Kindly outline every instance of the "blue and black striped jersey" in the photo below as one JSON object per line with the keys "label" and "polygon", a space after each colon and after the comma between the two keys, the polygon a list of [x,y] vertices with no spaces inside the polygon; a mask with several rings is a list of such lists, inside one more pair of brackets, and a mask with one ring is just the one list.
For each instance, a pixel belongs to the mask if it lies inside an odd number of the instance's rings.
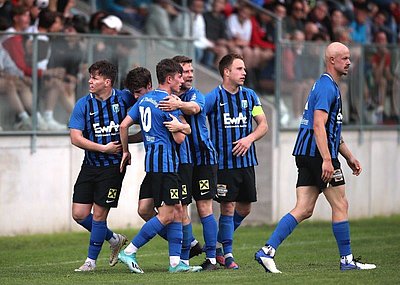
{"label": "blue and black striped jersey", "polygon": [[204,96],[200,91],[192,87],[180,96],[181,100],[187,102],[193,102],[197,103],[200,107],[200,112],[194,115],[189,116],[185,114],[185,118],[191,127],[191,134],[187,138],[194,165],[214,165],[218,163],[217,158],[217,153],[210,139],[206,121],[207,119],[204,108],[205,101]]}
{"label": "blue and black striped jersey", "polygon": [[[69,129],[77,129],[82,131],[85,138],[99,144],[105,145],[113,141],[120,141],[119,126],[126,115],[128,110],[135,102],[134,96],[127,90],[120,90],[112,89],[112,94],[108,99],[103,101],[96,99],[94,94],[90,93],[78,100],[70,117],[69,124]],[[106,166],[119,164],[121,160],[121,154],[116,155],[90,151],[85,150],[85,156],[82,164],[96,166]]]}
{"label": "blue and black striped jersey", "polygon": [[225,90],[222,86],[219,86],[205,96],[205,111],[208,117],[210,128],[211,141],[217,150],[218,156],[218,161],[219,169],[232,169],[248,167],[257,165],[256,151],[254,142],[250,147],[244,156],[234,156],[232,150],[234,146],[234,142],[248,135],[252,132],[252,111],[255,106],[261,106],[261,102],[255,92],[251,89],[241,86],[236,94],[231,94]]}
{"label": "blue and black striped jersey", "polygon": [[332,158],[338,158],[338,154],[340,141],[342,122],[342,104],[340,91],[338,86],[331,76],[325,72],[314,84],[308,97],[300,126],[293,153],[294,156],[312,156],[310,157],[320,156],[316,143],[313,126],[314,120],[314,110],[322,110],[328,113],[328,119],[325,125],[327,136],[328,147]]}
{"label": "blue and black striped jersey", "polygon": [[156,89],[142,96],[134,106],[129,110],[128,115],[136,122],[140,124],[142,132],[145,150],[145,172],[159,172],[168,173],[177,172],[179,160],[177,154],[176,145],[173,139],[172,135],[164,125],[163,122],[171,120],[170,114],[171,114],[177,117],[182,114],[180,111],[166,112],[158,108],[159,101],[169,95],[166,91]]}

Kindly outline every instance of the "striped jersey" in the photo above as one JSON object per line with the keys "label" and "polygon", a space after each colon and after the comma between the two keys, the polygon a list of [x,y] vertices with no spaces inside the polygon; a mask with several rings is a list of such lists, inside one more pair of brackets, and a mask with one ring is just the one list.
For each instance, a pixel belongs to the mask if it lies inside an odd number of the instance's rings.
{"label": "striped jersey", "polygon": [[320,156],[320,154],[316,144],[313,127],[315,110],[322,110],[328,113],[328,119],[325,126],[327,137],[328,147],[332,158],[338,158],[338,154],[340,141],[342,122],[342,107],[341,94],[338,86],[331,76],[327,73],[324,73],[314,84],[311,90],[306,103],[305,108],[293,152],[293,156],[312,156],[310,157]]}
{"label": "striped jersey", "polygon": [[[107,99],[103,101],[96,98],[94,94],[90,93],[77,101],[70,118],[68,127],[71,129],[77,129],[82,131],[84,137],[89,140],[99,144],[105,145],[113,141],[120,141],[119,125],[125,117],[128,109],[136,102],[133,95],[127,90],[120,90],[112,89],[112,95]],[[83,164],[94,166],[107,166],[120,164],[122,154],[109,154],[85,150],[85,154]]]}
{"label": "striped jersey", "polygon": [[157,172],[168,173],[177,172],[179,160],[177,155],[176,146],[172,135],[164,125],[163,122],[171,120],[170,114],[171,114],[178,118],[182,113],[178,110],[171,112],[165,112],[158,108],[159,101],[168,96],[168,92],[157,89],[149,92],[140,98],[136,104],[129,110],[128,114],[133,120],[135,122],[139,123],[142,131],[145,150],[145,172]]}
{"label": "striped jersey", "polygon": [[200,91],[192,87],[184,93],[180,95],[181,100],[187,102],[193,102],[197,103],[200,107],[200,112],[194,115],[185,115],[186,121],[190,124],[191,128],[191,133],[186,139],[193,159],[193,163],[196,165],[214,165],[218,163],[217,158],[217,153],[210,139],[206,121],[207,119],[206,114],[204,108],[205,100],[204,95],[200,93]]}
{"label": "striped jersey", "polygon": [[219,169],[232,169],[248,167],[257,165],[256,151],[254,142],[250,147],[244,156],[234,156],[232,150],[234,146],[234,142],[249,135],[252,131],[252,111],[255,106],[261,106],[261,102],[255,92],[251,89],[241,86],[236,94],[230,94],[220,85],[205,96],[205,111],[208,117],[210,129],[210,135],[212,143],[216,147],[218,155],[218,161]]}

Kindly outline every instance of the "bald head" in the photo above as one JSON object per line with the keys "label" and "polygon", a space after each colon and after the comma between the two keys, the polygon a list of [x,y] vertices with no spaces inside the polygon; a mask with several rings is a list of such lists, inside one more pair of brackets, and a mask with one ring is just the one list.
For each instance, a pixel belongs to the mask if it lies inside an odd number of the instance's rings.
{"label": "bald head", "polygon": [[343,54],[349,53],[349,49],[343,44],[339,42],[334,42],[330,44],[329,44],[325,51],[325,62],[328,63],[329,59],[333,57],[334,58]]}
{"label": "bald head", "polygon": [[350,52],[348,48],[343,44],[339,42],[334,42],[329,44],[325,51],[325,55],[326,71],[333,76],[334,80],[337,82],[342,75],[347,75],[351,63],[350,58]]}

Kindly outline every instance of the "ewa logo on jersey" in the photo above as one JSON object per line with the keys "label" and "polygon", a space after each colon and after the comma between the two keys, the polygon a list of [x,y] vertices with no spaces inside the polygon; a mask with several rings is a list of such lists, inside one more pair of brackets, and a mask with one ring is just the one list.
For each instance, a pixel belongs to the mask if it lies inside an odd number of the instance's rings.
{"label": "ewa logo on jersey", "polygon": [[93,124],[93,128],[95,132],[95,136],[97,137],[104,136],[108,136],[112,133],[116,134],[119,130],[119,124],[115,124],[114,120],[113,122],[112,120],[108,126],[100,126],[100,124],[98,123]]}
{"label": "ewa logo on jersey", "polygon": [[247,123],[247,117],[245,116],[241,113],[239,113],[239,116],[235,117],[230,117],[230,114],[228,113],[224,113],[223,116],[225,128],[229,128],[246,127]]}

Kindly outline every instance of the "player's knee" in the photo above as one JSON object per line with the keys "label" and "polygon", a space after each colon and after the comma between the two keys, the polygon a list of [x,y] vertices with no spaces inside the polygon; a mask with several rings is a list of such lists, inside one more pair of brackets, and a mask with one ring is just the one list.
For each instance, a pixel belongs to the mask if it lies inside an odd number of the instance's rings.
{"label": "player's knee", "polygon": [[151,219],[154,215],[154,213],[152,209],[150,211],[148,208],[140,207],[138,209],[138,215],[145,221],[147,221]]}

